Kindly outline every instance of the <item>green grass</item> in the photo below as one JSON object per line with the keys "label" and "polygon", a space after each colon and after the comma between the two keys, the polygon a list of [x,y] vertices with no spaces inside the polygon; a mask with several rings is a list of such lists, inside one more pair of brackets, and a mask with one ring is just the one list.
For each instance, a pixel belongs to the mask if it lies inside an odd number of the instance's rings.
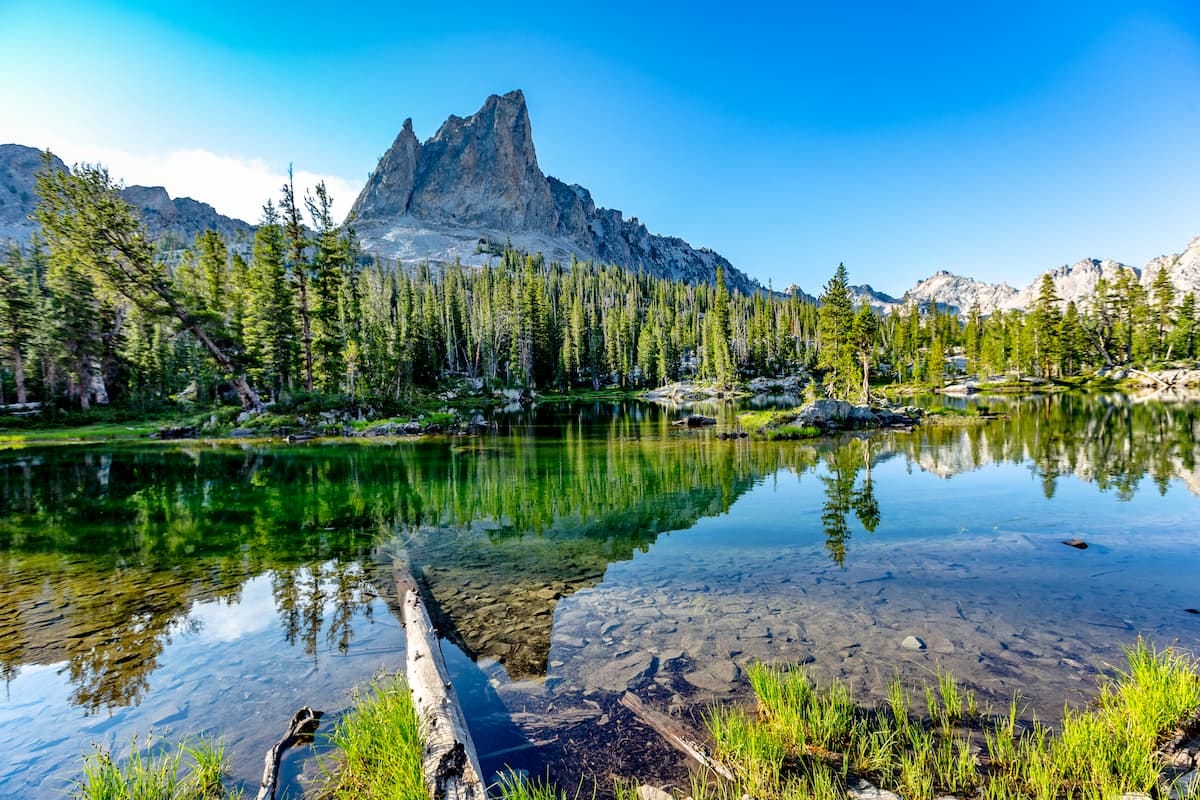
{"label": "green grass", "polygon": [[819,428],[812,426],[785,425],[775,428],[768,428],[761,433],[767,441],[784,441],[808,439],[820,436],[822,432]]}
{"label": "green grass", "polygon": [[224,746],[212,740],[202,739],[155,755],[143,753],[134,741],[131,756],[123,763],[119,763],[105,750],[99,748],[84,758],[83,773],[69,795],[76,800],[223,800],[241,796],[241,792],[227,793],[222,781],[226,773],[226,758]]}
{"label": "green grass", "polygon": [[[929,800],[940,794],[1014,800],[1104,800],[1128,792],[1158,792],[1162,768],[1157,751],[1165,739],[1200,712],[1200,676],[1195,659],[1168,649],[1160,652],[1141,641],[1127,650],[1128,670],[1100,683],[1098,698],[1084,710],[1067,708],[1056,732],[1037,722],[1020,724],[1018,697],[1001,715],[981,714],[973,694],[940,669],[934,684],[922,688],[927,714],[918,718],[911,712],[910,696],[897,678],[889,684],[887,701],[876,709],[857,706],[844,683],[818,689],[801,669],[757,664],[746,671],[759,704],[754,714],[741,709],[714,709],[706,718],[717,756],[737,776],[733,786],[708,791],[708,796],[724,799],[748,794],[760,800],[789,800],[794,797],[844,798],[847,785],[862,778],[911,800]],[[972,742],[985,744],[985,758],[978,758]]]}
{"label": "green grass", "polygon": [[773,424],[787,423],[795,419],[800,412],[801,408],[794,408],[789,410],[766,410],[748,411],[738,415],[738,423],[744,429],[756,431],[764,429]]}
{"label": "green grass", "polygon": [[330,782],[324,797],[339,800],[428,800],[422,765],[422,748],[416,712],[407,685],[400,676],[375,680],[365,692],[354,690],[354,708],[339,721],[328,739],[338,750],[336,769],[327,770]]}

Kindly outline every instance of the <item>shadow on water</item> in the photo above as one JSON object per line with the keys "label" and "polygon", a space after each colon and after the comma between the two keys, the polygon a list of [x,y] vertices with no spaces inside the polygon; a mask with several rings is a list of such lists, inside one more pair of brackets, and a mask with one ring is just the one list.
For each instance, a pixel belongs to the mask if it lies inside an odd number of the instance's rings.
{"label": "shadow on water", "polygon": [[[0,453],[0,672],[8,685],[53,666],[65,696],[42,680],[39,739],[63,739],[58,749],[12,741],[20,763],[52,771],[87,748],[88,737],[77,732],[79,716],[107,715],[133,733],[171,714],[141,717],[131,711],[153,696],[187,691],[182,674],[205,673],[204,659],[229,658],[203,649],[185,669],[172,661],[181,644],[205,633],[222,641],[253,641],[244,618],[223,630],[221,620],[258,595],[292,661],[329,681],[365,681],[381,662],[367,659],[358,639],[382,624],[378,591],[381,552],[401,546],[407,552],[438,628],[454,646],[462,690],[486,731],[486,752],[518,752],[529,738],[513,727],[494,683],[556,680],[551,664],[560,602],[605,584],[610,568],[647,554],[665,532],[701,530],[713,518],[752,545],[758,533],[732,508],[768,480],[813,475],[819,488],[815,545],[841,570],[854,564],[854,542],[884,528],[893,513],[908,521],[893,465],[946,478],[1005,464],[1027,469],[1047,499],[1069,478],[1130,501],[1148,479],[1160,495],[1182,481],[1193,494],[1200,490],[1195,463],[1198,407],[1134,402],[1121,396],[1070,396],[975,399],[1004,415],[996,421],[800,443],[717,441],[713,430],[687,431],[670,426],[678,412],[634,402],[547,406],[502,415],[494,435],[409,442],[290,447],[185,445],[33,448]],[[264,646],[253,663],[230,667],[223,680],[236,680],[237,669],[271,671],[281,657]],[[206,721],[218,729],[239,726],[236,707]],[[0,772],[0,794],[15,787],[15,772]],[[719,408],[721,426],[733,424],[733,406]],[[788,546],[807,543],[799,522]],[[776,506],[764,519],[787,517],[791,509]]]}

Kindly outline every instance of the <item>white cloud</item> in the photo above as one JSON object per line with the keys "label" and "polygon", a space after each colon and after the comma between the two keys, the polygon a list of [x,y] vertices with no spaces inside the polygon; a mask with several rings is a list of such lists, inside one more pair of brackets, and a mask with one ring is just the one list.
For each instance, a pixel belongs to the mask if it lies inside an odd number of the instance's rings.
{"label": "white cloud", "polygon": [[[53,138],[49,142],[39,139],[39,147],[48,147],[69,165],[78,162],[100,163],[107,167],[111,176],[130,185],[164,186],[172,197],[188,197],[210,204],[220,213],[254,223],[260,219],[262,207],[267,200],[279,201],[281,187],[286,179],[287,164],[278,165],[256,158],[250,159],[216,153],[202,149],[180,149],[162,153],[136,154],[115,148],[82,144]],[[334,201],[334,217],[341,220],[349,210],[362,185],[338,176],[298,170],[294,176],[298,200],[302,202],[305,193],[323,179]]]}

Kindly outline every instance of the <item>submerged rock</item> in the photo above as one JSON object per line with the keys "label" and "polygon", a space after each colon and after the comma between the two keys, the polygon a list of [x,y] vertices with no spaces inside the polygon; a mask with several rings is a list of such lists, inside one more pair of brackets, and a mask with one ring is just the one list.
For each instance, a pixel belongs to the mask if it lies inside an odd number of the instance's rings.
{"label": "submerged rock", "polygon": [[1076,549],[1083,550],[1088,549],[1089,546],[1087,542],[1077,538],[1073,538],[1071,539],[1062,541],[1063,544]]}
{"label": "submerged rock", "polygon": [[926,643],[921,639],[912,635],[908,635],[901,643],[901,647],[908,650],[919,651],[924,651],[926,648]]}

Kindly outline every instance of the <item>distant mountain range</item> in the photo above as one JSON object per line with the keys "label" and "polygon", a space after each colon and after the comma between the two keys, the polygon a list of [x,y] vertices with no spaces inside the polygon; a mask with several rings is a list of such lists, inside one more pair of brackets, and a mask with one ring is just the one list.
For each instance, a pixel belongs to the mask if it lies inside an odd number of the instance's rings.
{"label": "distant mountain range", "polygon": [[1045,271],[1024,288],[1017,290],[1005,283],[991,284],[942,270],[919,282],[899,298],[878,292],[869,286],[851,287],[855,304],[867,304],[884,314],[913,303],[924,308],[932,306],[965,314],[976,304],[984,316],[999,310],[1029,310],[1034,304],[1038,296],[1043,275],[1050,274],[1062,307],[1073,301],[1078,305],[1093,296],[1100,278],[1112,283],[1118,279],[1122,271],[1129,270],[1148,291],[1160,271],[1166,269],[1178,296],[1188,292],[1200,292],[1200,237],[1195,237],[1181,253],[1156,257],[1142,269],[1110,260],[1087,259]]}
{"label": "distant mountain range", "polygon": [[[253,237],[254,225],[218,213],[211,205],[187,197],[172,199],[164,187],[135,186],[125,187],[121,193],[123,198],[138,210],[151,235],[157,238],[168,238],[182,246],[190,244],[198,233],[211,229],[219,232],[232,243],[248,246]],[[43,167],[43,150],[16,144],[1,144],[0,149],[0,241],[11,240],[26,242],[38,227],[30,218],[37,204],[36,175]],[[56,155],[51,155],[51,168],[66,171],[68,166]]]}
{"label": "distant mountain range", "polygon": [[[626,219],[620,211],[596,206],[588,189],[544,174],[538,165],[525,98],[520,90],[488,98],[478,112],[466,118],[450,116],[430,139],[420,143],[408,118],[357,198],[350,213],[365,253],[404,264],[462,262],[471,266],[488,263],[505,243],[567,263],[574,255],[691,283],[713,282],[720,266],[730,286],[748,294],[763,288],[711,249],[693,247],[679,238],[653,234],[635,217]],[[897,298],[866,285],[851,287],[855,301],[886,313],[912,303],[966,313],[975,304],[984,315],[999,310],[1028,309],[1037,297],[1041,275],[1021,290],[939,270]],[[152,234],[183,246],[204,230],[215,229],[242,250],[248,250],[255,226],[220,214],[211,206],[190,198],[171,198],[164,187],[129,186],[121,194],[138,209]],[[1131,270],[1147,288],[1160,270],[1167,270],[1178,293],[1200,290],[1200,236],[1178,254],[1159,256],[1140,269],[1112,261],[1088,259],[1049,270],[1062,304],[1090,297],[1101,277],[1112,280],[1123,270]],[[0,147],[0,238],[26,242],[36,227],[29,217],[36,205],[35,179],[44,162],[41,150],[9,143]],[[817,284],[807,293],[794,286],[789,288],[810,298],[821,291]],[[68,169],[62,161],[52,155],[53,168]]]}

